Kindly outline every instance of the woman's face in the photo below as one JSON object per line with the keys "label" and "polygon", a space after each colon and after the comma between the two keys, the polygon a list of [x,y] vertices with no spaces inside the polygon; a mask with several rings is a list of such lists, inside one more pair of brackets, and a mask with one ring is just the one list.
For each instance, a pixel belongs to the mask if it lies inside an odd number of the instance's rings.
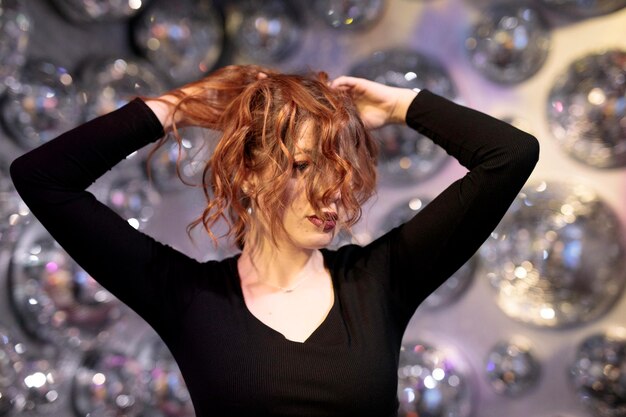
{"label": "woman's face", "polygon": [[318,217],[306,194],[306,178],[305,174],[308,169],[313,169],[310,165],[307,150],[313,148],[314,138],[311,134],[307,134],[306,128],[298,140],[294,156],[294,168],[292,177],[289,181],[284,194],[285,210],[282,216],[282,221],[285,233],[278,232],[276,236],[278,247],[287,247],[306,250],[323,248],[331,243],[337,231],[341,212],[338,206],[339,195],[322,208],[324,218]]}
{"label": "woman's face", "polygon": [[283,216],[283,225],[287,235],[288,243],[303,249],[318,249],[328,246],[332,241],[338,228],[340,209],[337,205],[339,198],[339,194],[332,199],[327,206],[322,207],[323,219],[317,216],[306,194],[306,178],[305,173],[308,169],[312,169],[309,163],[310,159],[307,155],[307,149],[313,148],[313,141],[315,140],[311,134],[306,134],[307,129],[298,141],[294,156],[294,173],[288,184],[285,194],[285,212]]}

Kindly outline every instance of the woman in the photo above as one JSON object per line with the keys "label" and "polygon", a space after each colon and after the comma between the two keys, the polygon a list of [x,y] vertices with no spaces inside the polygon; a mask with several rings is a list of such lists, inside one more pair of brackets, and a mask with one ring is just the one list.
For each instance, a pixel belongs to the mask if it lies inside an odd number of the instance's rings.
{"label": "woman", "polygon": [[[17,159],[10,168],[16,187],[39,220],[80,265],[109,290],[139,313],[164,339],[182,371],[198,416],[394,416],[397,412],[397,365],[403,332],[418,305],[472,255],[492,231],[532,171],[538,157],[538,143],[533,137],[486,115],[455,104],[424,90],[418,93],[352,77],[340,77],[329,83],[323,76],[304,77],[279,74],[257,67],[230,66],[214,72],[204,79],[155,99],[135,100],[119,110],[85,124]],[[223,136],[204,174],[208,206],[198,221],[210,231],[215,221],[227,217],[232,227],[229,234],[242,246],[242,254],[220,261],[198,262],[133,229],[84,189],[131,152],[185,124],[222,130]],[[347,245],[335,251],[325,249],[340,227],[348,227],[358,220],[361,205],[374,191],[376,150],[368,131],[390,123],[405,123],[430,137],[471,171],[452,184],[410,221],[365,246]]]}

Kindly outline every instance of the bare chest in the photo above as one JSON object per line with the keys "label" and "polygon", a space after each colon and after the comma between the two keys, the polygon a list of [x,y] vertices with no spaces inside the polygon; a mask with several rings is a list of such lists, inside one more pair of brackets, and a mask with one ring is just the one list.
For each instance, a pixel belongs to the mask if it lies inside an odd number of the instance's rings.
{"label": "bare chest", "polygon": [[267,326],[280,333],[289,340],[299,342],[305,342],[325,320],[334,303],[334,294],[331,276],[326,272],[310,279],[292,291],[285,291],[274,288],[264,288],[260,285],[242,287],[246,306],[251,313],[260,321]]}

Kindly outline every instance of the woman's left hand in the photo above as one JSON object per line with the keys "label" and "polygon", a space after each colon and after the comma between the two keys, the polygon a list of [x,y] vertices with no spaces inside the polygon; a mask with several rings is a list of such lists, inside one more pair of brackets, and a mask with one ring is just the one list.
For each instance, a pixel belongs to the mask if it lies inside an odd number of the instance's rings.
{"label": "woman's left hand", "polygon": [[417,94],[414,90],[403,88],[393,87],[372,81],[360,78],[347,76],[341,76],[331,82],[331,87],[346,91],[353,97],[361,118],[366,126],[371,129],[379,128],[387,124],[396,123],[405,123],[406,112],[409,106]]}

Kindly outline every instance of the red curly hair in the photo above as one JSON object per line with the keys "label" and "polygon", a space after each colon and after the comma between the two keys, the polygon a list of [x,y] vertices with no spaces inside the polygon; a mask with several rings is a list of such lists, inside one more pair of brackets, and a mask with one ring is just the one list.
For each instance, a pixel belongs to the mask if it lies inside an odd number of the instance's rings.
{"label": "red curly hair", "polygon": [[[200,80],[168,93],[179,99],[172,109],[173,120],[185,120],[187,124],[221,131],[223,135],[203,170],[202,184],[207,203],[202,215],[189,225],[189,229],[202,224],[212,239],[217,241],[212,229],[221,218],[228,223],[228,233],[242,249],[251,220],[248,209],[253,203],[269,225],[272,241],[276,243],[276,233],[284,228],[282,221],[285,205],[284,195],[288,181],[294,174],[294,157],[297,141],[306,127],[315,139],[314,149],[307,149],[309,167],[303,172],[307,198],[319,217],[323,218],[322,208],[327,207],[335,195],[339,197],[337,204],[345,214],[342,226],[348,228],[359,220],[363,203],[373,194],[375,187],[377,146],[364,125],[349,94],[329,87],[327,75],[322,72],[306,76],[281,74],[263,67],[230,65],[217,70]],[[253,174],[265,179],[254,191],[244,190]],[[177,125],[173,124],[173,136],[180,142]]]}

